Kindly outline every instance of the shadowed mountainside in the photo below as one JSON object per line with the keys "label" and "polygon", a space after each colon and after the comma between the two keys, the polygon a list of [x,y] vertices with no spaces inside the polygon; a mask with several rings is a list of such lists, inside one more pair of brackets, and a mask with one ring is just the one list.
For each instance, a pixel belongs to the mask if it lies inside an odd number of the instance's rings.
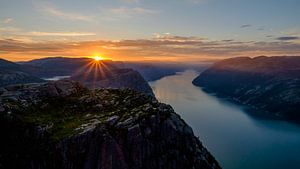
{"label": "shadowed mountainside", "polygon": [[107,60],[103,61],[95,61],[94,59],[84,58],[80,58],[76,59],[72,58],[48,58],[44,59],[34,60],[27,63],[18,64],[4,60],[0,60],[0,86],[4,86],[8,85],[17,84],[36,83],[45,82],[45,81],[34,76],[45,77],[62,76],[67,75],[71,75],[71,79],[78,81],[90,88],[128,88],[154,96],[151,88],[141,75],[138,72],[131,69],[117,68],[117,62]]}
{"label": "shadowed mountainside", "polygon": [[[48,78],[56,76],[70,76],[77,73],[78,71],[87,69],[89,65],[94,62],[94,59],[88,58],[73,58],[57,57],[54,57],[50,58],[45,58],[24,62],[19,62],[20,65],[23,66],[24,71],[33,75],[37,76],[41,78]],[[111,69],[116,69],[117,67],[116,63],[112,61],[108,60],[101,61],[101,62]]]}
{"label": "shadowed mountainside", "polygon": [[83,84],[87,87],[91,89],[102,88],[109,88],[122,89],[129,88],[139,92],[141,92],[154,96],[154,94],[150,86],[149,85],[140,74],[140,73],[134,70],[130,69],[120,69],[104,70],[102,69],[97,72],[93,71],[89,73],[81,73],[71,76],[70,79],[81,82]]}
{"label": "shadowed mountainside", "polygon": [[[49,58],[45,58],[24,62],[18,62],[26,68],[27,72],[42,78],[47,78],[55,76],[71,76],[75,74],[80,69],[84,67],[94,61],[93,59],[89,58],[74,58],[54,57]],[[157,80],[165,76],[172,75],[176,73],[184,70],[188,68],[193,69],[202,70],[210,64],[205,64],[201,63],[193,65],[180,63],[170,63],[148,62],[126,62],[116,61],[104,60],[100,62],[102,62],[108,67],[113,68],[124,69],[122,68],[128,69],[132,69],[137,71],[143,76],[146,81],[152,81]],[[57,69],[53,69],[54,66]]]}
{"label": "shadowed mountainside", "polygon": [[24,72],[23,71],[23,67],[15,63],[2,59],[0,59],[0,87],[3,86],[14,84],[20,84],[33,83],[37,83],[44,82],[43,80]]}
{"label": "shadowed mountainside", "polygon": [[300,108],[300,57],[269,57],[259,56],[261,57],[251,58],[246,57],[227,59],[216,63],[211,67],[200,74],[197,78],[193,80],[193,84],[202,87],[207,91],[214,92],[231,98],[239,102],[260,110],[264,110],[276,118],[300,121],[300,116],[299,112]]}

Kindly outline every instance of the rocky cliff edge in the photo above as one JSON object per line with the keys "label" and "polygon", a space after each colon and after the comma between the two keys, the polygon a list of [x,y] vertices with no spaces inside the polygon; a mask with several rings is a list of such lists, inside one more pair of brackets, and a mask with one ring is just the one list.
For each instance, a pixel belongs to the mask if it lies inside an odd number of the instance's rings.
{"label": "rocky cliff edge", "polygon": [[52,169],[56,168],[65,169],[189,169],[216,169],[220,168],[217,162],[214,158],[194,135],[192,130],[170,106],[159,102],[152,97],[131,90],[109,89],[89,90],[74,82],[66,80],[41,84],[21,85],[5,87],[0,89],[0,128],[1,132],[0,157],[0,168],[11,168]]}

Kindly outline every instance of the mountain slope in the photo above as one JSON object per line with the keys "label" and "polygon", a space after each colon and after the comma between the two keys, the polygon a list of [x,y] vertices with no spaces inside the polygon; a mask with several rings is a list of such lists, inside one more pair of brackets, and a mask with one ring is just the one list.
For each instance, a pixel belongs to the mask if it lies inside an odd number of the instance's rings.
{"label": "mountain slope", "polygon": [[2,59],[0,59],[0,87],[3,86],[15,84],[37,83],[44,82],[41,78],[40,80],[39,78],[28,74],[22,71],[25,70],[19,65],[9,61]]}
{"label": "mountain slope", "polygon": [[117,63],[108,60],[104,61],[95,62],[95,60],[88,58],[68,58],[59,57],[55,58],[47,58],[34,60],[27,62],[23,62],[18,64],[4,60],[0,60],[0,86],[3,86],[13,84],[23,84],[37,82],[45,82],[38,78],[30,75],[32,74],[41,77],[51,77],[56,76],[71,75],[71,79],[78,81],[84,84],[88,87],[93,88],[130,88],[137,91],[146,93],[150,95],[155,96],[154,95],[150,86],[138,72],[131,69],[121,69],[117,67]]}
{"label": "mountain slope", "polygon": [[207,90],[230,97],[239,102],[267,112],[277,118],[300,121],[300,116],[299,112],[300,108],[300,57],[264,57],[262,56],[251,59],[246,57],[240,58],[236,58],[228,59],[218,62],[198,76],[193,82],[193,84],[203,87]]}
{"label": "mountain slope", "polygon": [[122,90],[104,89],[93,91],[87,90],[75,82],[63,80],[39,85],[25,85],[17,87],[4,89],[0,95],[0,130],[1,134],[0,155],[0,168],[49,169],[59,168],[64,169],[94,169],[98,168],[105,169],[216,169],[221,168],[210,153],[203,147],[201,143],[193,134],[192,130],[173,110],[170,106],[160,103],[152,97],[137,93],[131,90]]}
{"label": "mountain slope", "polygon": [[[104,70],[96,72],[92,71],[92,72],[88,73],[78,74],[71,76],[71,79],[74,80],[78,81],[82,83],[89,88],[93,89],[98,88],[107,88],[124,89],[129,88],[139,92],[141,92],[154,96],[153,92],[151,88],[148,83],[144,79],[137,71],[130,69],[113,69],[115,70],[104,71]],[[95,72],[97,75],[98,76],[95,76]]]}
{"label": "mountain slope", "polygon": [[[76,74],[76,72],[82,68],[86,67],[86,65],[90,65],[91,62],[94,62],[94,60],[90,58],[74,58],[56,57],[47,58],[37,59],[30,61],[24,62],[20,62],[20,64],[27,68],[28,72],[39,77],[47,78],[55,76],[70,76]],[[147,62],[126,62],[105,60],[102,61],[105,65],[111,69],[132,69],[138,71],[142,75],[144,79],[148,81],[152,81],[157,80],[165,76],[172,75],[177,72],[185,70],[187,67],[191,67],[191,65],[187,65],[180,63],[169,63]],[[202,66],[197,65],[197,69]],[[54,66],[57,69],[53,69]]]}
{"label": "mountain slope", "polygon": [[[20,62],[20,66],[21,65],[27,70],[25,71],[33,75],[43,78],[50,78],[56,76],[70,76],[74,74],[75,74],[82,69],[87,69],[87,66],[92,65],[90,64],[94,62],[94,59],[88,58],[74,58],[56,57],[53,57],[49,58],[45,58],[24,62]],[[111,69],[114,69],[118,67],[116,67],[114,62],[109,60],[101,61],[101,62]]]}
{"label": "mountain slope", "polygon": [[15,63],[5,60],[0,58],[0,70],[13,71],[22,71],[22,70],[21,66]]}

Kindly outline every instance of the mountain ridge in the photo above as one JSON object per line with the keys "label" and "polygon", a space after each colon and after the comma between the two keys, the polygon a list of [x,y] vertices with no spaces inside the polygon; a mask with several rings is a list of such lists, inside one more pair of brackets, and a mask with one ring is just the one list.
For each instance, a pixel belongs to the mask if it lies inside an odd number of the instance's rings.
{"label": "mountain ridge", "polygon": [[3,86],[15,84],[37,83],[40,83],[45,82],[45,81],[35,76],[33,76],[25,72],[22,66],[17,64],[0,58],[0,87]]}
{"label": "mountain ridge", "polygon": [[117,67],[117,63],[109,60],[101,61],[96,61],[90,58],[70,58],[59,57],[55,58],[47,58],[29,61],[30,62],[24,62],[21,64],[14,63],[3,59],[0,60],[0,86],[12,85],[16,84],[37,83],[41,83],[46,81],[40,78],[58,76],[71,75],[71,79],[79,81],[84,84],[88,87],[93,88],[130,88],[139,92],[144,92],[150,95],[154,96],[152,89],[149,85],[140,74],[140,73],[131,69],[126,69]]}
{"label": "mountain ridge", "polygon": [[264,111],[268,114],[277,119],[283,119],[295,121],[300,121],[300,114],[297,113],[300,108],[300,57],[268,57],[260,56],[262,57],[250,58],[237,58],[227,59],[216,63],[211,67],[203,72],[196,78],[193,80],[193,84],[197,86],[203,87],[204,90],[222,95],[243,104],[248,105],[253,108]]}

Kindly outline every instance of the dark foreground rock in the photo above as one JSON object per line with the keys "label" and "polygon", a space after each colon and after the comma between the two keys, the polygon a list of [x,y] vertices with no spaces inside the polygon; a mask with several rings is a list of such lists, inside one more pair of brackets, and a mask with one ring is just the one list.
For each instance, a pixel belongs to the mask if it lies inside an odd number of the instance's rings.
{"label": "dark foreground rock", "polygon": [[296,121],[300,121],[300,57],[268,57],[260,56],[262,57],[250,58],[245,57],[228,59],[218,62],[198,76],[193,82],[194,85],[200,86],[207,90],[233,99],[243,104],[245,104],[257,109],[262,110],[274,118],[290,120]]}
{"label": "dark foreground rock", "polygon": [[77,83],[70,81],[58,81],[44,84],[13,86],[0,89],[0,130],[1,134],[0,155],[0,168],[45,169],[132,169],[214,169],[220,168],[213,156],[204,148],[199,140],[193,134],[192,130],[173,110],[170,106],[160,103],[152,97],[129,90],[111,89],[101,89],[93,91],[87,90]]}

